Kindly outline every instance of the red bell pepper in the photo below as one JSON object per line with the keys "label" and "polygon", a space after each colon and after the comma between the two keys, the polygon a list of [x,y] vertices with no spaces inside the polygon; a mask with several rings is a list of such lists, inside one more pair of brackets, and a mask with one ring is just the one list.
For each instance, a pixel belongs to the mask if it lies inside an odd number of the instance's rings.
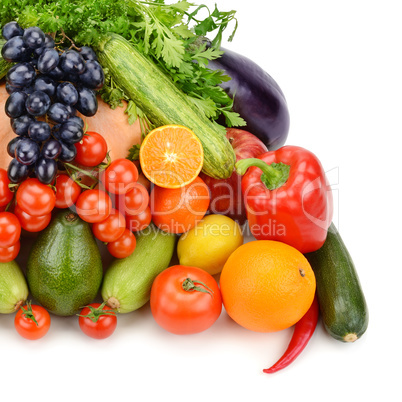
{"label": "red bell pepper", "polygon": [[326,238],[328,228],[332,220],[333,210],[332,193],[322,166],[320,162],[314,154],[304,148],[293,146],[285,146],[277,150],[265,153],[256,158],[244,159],[237,162],[236,167],[236,172],[244,176],[242,180],[242,191],[251,233],[258,240],[276,240],[289,244],[303,253],[315,251],[322,246]]}

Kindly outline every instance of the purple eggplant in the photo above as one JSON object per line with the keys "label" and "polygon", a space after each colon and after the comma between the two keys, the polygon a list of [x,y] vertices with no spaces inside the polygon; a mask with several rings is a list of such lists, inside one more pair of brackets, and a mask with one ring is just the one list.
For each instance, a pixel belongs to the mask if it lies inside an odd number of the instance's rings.
{"label": "purple eggplant", "polygon": [[234,101],[233,108],[246,122],[247,126],[241,128],[254,134],[266,145],[269,150],[276,150],[285,144],[288,135],[290,119],[286,99],[280,87],[272,77],[253,61],[241,55],[227,49],[221,48],[224,53],[219,59],[209,61],[208,66],[211,70],[222,70],[232,79],[222,83],[221,86]]}

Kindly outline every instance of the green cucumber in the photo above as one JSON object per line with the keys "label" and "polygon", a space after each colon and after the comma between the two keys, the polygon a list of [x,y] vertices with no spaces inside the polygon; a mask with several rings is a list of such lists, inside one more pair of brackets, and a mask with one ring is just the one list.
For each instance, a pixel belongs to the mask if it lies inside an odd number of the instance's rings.
{"label": "green cucumber", "polygon": [[314,252],[305,254],[312,267],[316,277],[317,292],[323,323],[328,333],[335,339],[345,342],[353,342],[362,336],[367,329],[369,316],[368,309],[363,291],[352,259],[338,231],[333,223],[331,223],[325,243],[320,249]]}
{"label": "green cucumber", "polygon": [[115,259],[108,268],[105,273],[101,291],[102,297],[109,307],[116,309],[120,313],[129,313],[141,307],[149,301],[152,283],[158,274],[168,267],[173,255],[175,249],[177,237],[175,234],[170,234],[163,231],[152,224],[144,230],[136,234],[136,248],[130,256],[122,259]]}
{"label": "green cucumber", "polygon": [[28,288],[26,280],[22,271],[19,266],[15,261],[4,263],[0,263],[0,314],[8,314],[13,313],[19,309],[26,301],[28,296]]}
{"label": "green cucumber", "polygon": [[229,141],[226,137],[224,128],[200,113],[188,98],[155,64],[140,53],[125,39],[119,35],[112,33],[102,37],[97,45],[97,55],[102,67],[107,69],[114,81],[139,108],[143,111],[153,124],[159,126],[171,124],[182,125],[192,130],[202,143],[204,154],[203,172],[212,177],[219,179],[229,178],[234,168],[235,160],[235,154]]}

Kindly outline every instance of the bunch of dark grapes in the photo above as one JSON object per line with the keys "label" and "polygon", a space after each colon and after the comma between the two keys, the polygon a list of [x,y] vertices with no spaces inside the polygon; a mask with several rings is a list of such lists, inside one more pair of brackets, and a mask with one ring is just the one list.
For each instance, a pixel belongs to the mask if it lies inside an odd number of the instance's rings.
{"label": "bunch of dark grapes", "polygon": [[85,116],[94,116],[98,107],[96,91],[102,87],[104,82],[104,73],[93,50],[84,46],[78,50],[70,49],[58,49],[53,38],[37,27],[22,28],[14,21],[3,26],[2,34],[6,42],[1,50],[2,56],[6,61],[15,63],[7,73],[6,89],[9,95],[5,105],[5,111],[11,120],[11,125],[16,137],[8,144],[7,151],[12,158],[7,173],[11,183],[20,183],[29,176],[35,175],[40,182],[46,184],[52,183],[56,176],[59,162],[72,162],[77,152],[74,144],[82,140],[84,133],[84,120],[77,115],[77,111]]}

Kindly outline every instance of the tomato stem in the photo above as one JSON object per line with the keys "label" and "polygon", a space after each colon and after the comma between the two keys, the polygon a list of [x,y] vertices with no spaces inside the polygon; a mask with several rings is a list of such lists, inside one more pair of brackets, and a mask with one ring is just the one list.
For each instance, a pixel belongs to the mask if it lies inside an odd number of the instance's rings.
{"label": "tomato stem", "polygon": [[27,319],[29,319],[33,321],[38,327],[39,325],[33,313],[31,303],[32,302],[28,301],[26,303],[26,308],[25,310],[23,306],[21,306],[21,310],[23,311],[22,315]]}
{"label": "tomato stem", "polygon": [[[183,290],[188,291],[197,291],[210,294],[212,298],[213,292],[213,290],[209,288],[206,284],[200,281],[194,281],[190,278],[187,278],[183,281],[182,286]],[[196,284],[200,284],[205,287],[203,288],[199,286],[196,286]]]}
{"label": "tomato stem", "polygon": [[90,305],[84,306],[88,308],[89,308],[90,312],[86,315],[76,314],[80,317],[88,318],[93,322],[97,322],[100,317],[104,315],[116,315],[116,312],[113,310],[103,310],[103,308],[106,304],[106,302],[103,302],[100,306],[96,308]]}

